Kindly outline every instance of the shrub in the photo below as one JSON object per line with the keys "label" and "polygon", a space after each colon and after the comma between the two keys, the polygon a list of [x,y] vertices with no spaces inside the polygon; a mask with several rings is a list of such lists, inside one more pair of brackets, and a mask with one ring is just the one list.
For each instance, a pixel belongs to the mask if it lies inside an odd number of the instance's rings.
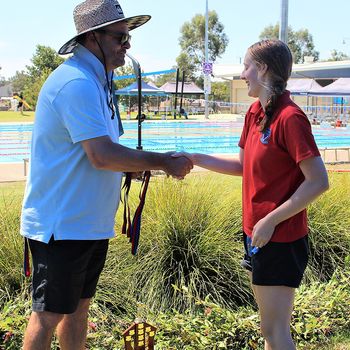
{"label": "shrub", "polygon": [[[260,335],[258,315],[252,309],[244,307],[233,312],[207,301],[197,301],[197,308],[195,313],[167,313],[158,315],[155,321],[158,325],[157,346],[161,349],[194,349],[198,350],[221,349],[256,349],[264,343]],[[350,331],[350,321],[348,317],[350,313],[350,305],[349,301],[350,289],[349,279],[350,275],[349,270],[343,272],[338,270],[327,283],[316,283],[310,286],[305,286],[297,293],[292,323],[292,331],[293,337],[300,349],[308,348],[312,344],[326,344],[331,336]]]}
{"label": "shrub", "polygon": [[[130,254],[130,245],[127,238],[119,234],[121,210],[118,214],[117,237],[111,241],[108,257],[91,310],[88,341],[89,349],[122,349],[121,333],[136,316],[145,317],[158,326],[158,349],[256,349],[262,341],[258,330],[259,326],[246,274],[239,266],[242,254],[241,233],[241,198],[240,179],[219,175],[198,173],[181,182],[161,178],[152,178],[144,213],[139,252],[135,257]],[[293,333],[301,348],[327,341],[328,337],[338,332],[349,332],[349,265],[345,262],[350,253],[349,174],[333,174],[331,178],[331,189],[309,207],[311,257],[306,282],[297,295],[296,306],[293,316]],[[21,336],[30,311],[28,284],[23,286],[22,261],[23,240],[18,233],[23,186],[18,189],[11,186],[1,191],[0,210],[0,269],[0,337],[0,349],[20,349]],[[136,203],[139,185],[135,184],[132,189],[131,202]]]}
{"label": "shrub", "polygon": [[310,236],[310,254],[309,269],[307,275],[307,279],[317,281],[327,281],[337,268],[343,268],[346,256],[350,255],[350,176],[347,174],[330,174],[330,190],[323,194],[320,199],[311,204],[308,209]]}
{"label": "shrub", "polygon": [[[233,307],[243,304],[252,299],[246,275],[240,267],[240,260],[242,256],[241,231],[241,207],[239,198],[240,188],[240,182],[230,177],[196,175],[183,182],[176,182],[166,179],[153,181],[150,187],[143,222],[139,253],[136,258],[129,257],[130,264],[136,264],[131,278],[138,301],[156,310],[165,310],[172,308],[183,310],[193,307],[193,301],[182,297],[177,291],[184,287],[188,289],[190,293],[200,299],[208,295],[214,300],[222,305]],[[108,261],[108,268],[109,274],[114,276],[120,273],[112,267],[119,265]],[[115,240],[114,244],[120,244],[119,240]]]}
{"label": "shrub", "polygon": [[10,184],[5,187],[0,185],[0,268],[0,291],[3,290],[14,291],[20,289],[20,286],[23,281],[23,273],[22,269],[23,263],[23,240],[19,233],[20,216],[23,193],[23,185],[18,185]]}

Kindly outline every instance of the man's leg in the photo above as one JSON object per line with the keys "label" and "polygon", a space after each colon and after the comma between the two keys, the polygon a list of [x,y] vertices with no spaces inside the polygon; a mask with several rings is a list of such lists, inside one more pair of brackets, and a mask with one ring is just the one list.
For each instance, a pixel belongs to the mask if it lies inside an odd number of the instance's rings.
{"label": "man's leg", "polygon": [[78,306],[77,310],[73,313],[64,315],[63,319],[59,323],[57,327],[57,334],[61,350],[84,350],[85,348],[87,329],[87,320],[89,307],[91,299],[81,299]]}
{"label": "man's leg", "polygon": [[45,312],[32,312],[25,334],[23,348],[23,350],[50,350],[51,341],[55,329],[58,323],[63,319],[63,315],[44,311]]}

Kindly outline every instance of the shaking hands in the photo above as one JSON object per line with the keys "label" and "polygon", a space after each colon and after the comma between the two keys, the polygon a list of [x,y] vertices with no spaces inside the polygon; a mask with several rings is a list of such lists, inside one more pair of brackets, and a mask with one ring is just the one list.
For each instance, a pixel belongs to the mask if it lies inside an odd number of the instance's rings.
{"label": "shaking hands", "polygon": [[184,177],[188,174],[189,174],[193,167],[193,164],[189,157],[187,157],[184,153],[168,152],[166,153],[165,154],[165,158],[163,170],[169,175],[177,179],[184,179]]}

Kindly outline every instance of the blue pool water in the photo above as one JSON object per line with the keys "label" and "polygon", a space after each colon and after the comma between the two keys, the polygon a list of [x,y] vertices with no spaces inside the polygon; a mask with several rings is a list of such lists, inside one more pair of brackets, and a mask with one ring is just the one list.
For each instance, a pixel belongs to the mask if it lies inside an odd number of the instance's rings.
{"label": "blue pool water", "polygon": [[[145,150],[164,152],[174,150],[178,151],[185,150],[190,152],[215,153],[238,153],[239,150],[237,146],[242,128],[242,122],[228,121],[145,121],[142,125],[142,145]],[[30,146],[33,124],[0,124],[0,163],[9,162],[22,162],[24,158],[28,158],[30,154]],[[318,148],[350,147],[350,128],[319,127],[312,128]],[[137,123],[134,121],[128,121],[124,123],[125,134],[120,139],[121,144],[135,149],[137,145]]]}

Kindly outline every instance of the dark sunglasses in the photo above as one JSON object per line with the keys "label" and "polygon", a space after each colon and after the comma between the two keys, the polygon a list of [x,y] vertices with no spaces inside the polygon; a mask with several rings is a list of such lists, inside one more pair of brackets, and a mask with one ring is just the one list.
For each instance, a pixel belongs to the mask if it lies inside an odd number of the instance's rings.
{"label": "dark sunglasses", "polygon": [[110,36],[119,41],[120,45],[122,45],[122,46],[130,42],[131,38],[131,35],[127,33],[110,31],[105,29],[99,29],[95,31],[97,32],[101,32],[106,34]]}

